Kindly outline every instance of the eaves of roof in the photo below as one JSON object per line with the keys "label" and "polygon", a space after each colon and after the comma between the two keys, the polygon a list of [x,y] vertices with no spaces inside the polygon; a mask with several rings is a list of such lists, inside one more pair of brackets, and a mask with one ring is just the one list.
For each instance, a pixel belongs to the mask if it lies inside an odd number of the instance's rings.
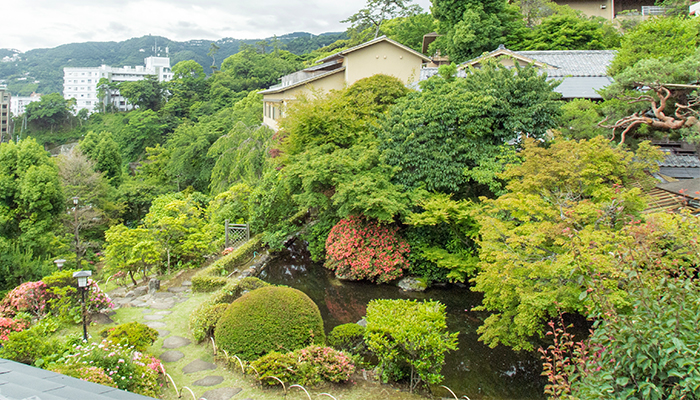
{"label": "eaves of roof", "polygon": [[385,41],[394,45],[421,58],[425,62],[431,62],[430,58],[421,53],[414,50],[400,43],[388,38],[385,36],[381,36],[369,41],[350,48],[345,50],[340,51],[331,55],[320,60],[317,62],[323,63],[331,60],[336,58],[343,57],[350,53],[373,45],[380,42]]}
{"label": "eaves of roof", "polygon": [[297,87],[302,86],[326,77],[340,72],[345,70],[347,67],[342,67],[337,69],[302,80],[290,85],[279,87],[269,89],[257,92],[260,94],[274,94],[283,92]]}

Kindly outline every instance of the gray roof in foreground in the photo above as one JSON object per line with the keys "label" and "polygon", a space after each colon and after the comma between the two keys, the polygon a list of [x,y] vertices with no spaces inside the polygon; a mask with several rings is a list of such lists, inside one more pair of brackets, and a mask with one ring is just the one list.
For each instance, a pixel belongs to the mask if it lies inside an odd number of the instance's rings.
{"label": "gray roof in foreground", "polygon": [[0,400],[83,400],[152,400],[153,398],[140,395],[70,377],[64,375],[4,359],[0,359]]}

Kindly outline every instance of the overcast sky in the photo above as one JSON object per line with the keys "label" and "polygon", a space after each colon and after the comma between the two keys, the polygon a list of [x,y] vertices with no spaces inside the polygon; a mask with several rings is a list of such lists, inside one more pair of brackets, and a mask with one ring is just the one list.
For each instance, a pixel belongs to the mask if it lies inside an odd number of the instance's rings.
{"label": "overcast sky", "polygon": [[[36,48],[48,48],[70,43],[93,41],[118,41],[150,34],[166,37],[172,40],[208,39],[213,40],[229,37],[240,39],[263,38],[298,31],[304,31],[316,34],[335,31],[344,31],[348,25],[339,22],[356,12],[366,4],[366,0],[153,0],[124,0],[120,1],[90,0],[3,0],[0,48],[13,48],[25,51]],[[430,5],[430,0],[413,0],[428,12]]]}

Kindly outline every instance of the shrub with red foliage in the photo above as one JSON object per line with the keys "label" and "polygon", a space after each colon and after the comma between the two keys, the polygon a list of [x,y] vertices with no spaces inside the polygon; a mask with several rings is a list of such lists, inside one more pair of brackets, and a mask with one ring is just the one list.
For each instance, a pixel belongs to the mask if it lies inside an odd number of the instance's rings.
{"label": "shrub with red foliage", "polygon": [[28,322],[21,320],[14,320],[10,318],[0,317],[0,341],[5,341],[8,339],[8,335],[12,332],[18,332],[23,330],[28,327]]}
{"label": "shrub with red foliage", "polygon": [[7,294],[0,305],[0,312],[6,316],[13,316],[20,312],[25,312],[36,316],[40,316],[46,314],[46,302],[47,298],[46,285],[41,281],[35,282],[26,282],[15,288]]}
{"label": "shrub with red foliage", "polygon": [[358,280],[366,279],[384,283],[394,280],[402,276],[404,268],[408,268],[409,264],[407,257],[410,250],[408,243],[398,235],[398,228],[394,226],[380,225],[376,222],[359,217],[352,216],[338,222],[331,230],[326,241],[327,260],[325,266],[335,272],[337,276]]}

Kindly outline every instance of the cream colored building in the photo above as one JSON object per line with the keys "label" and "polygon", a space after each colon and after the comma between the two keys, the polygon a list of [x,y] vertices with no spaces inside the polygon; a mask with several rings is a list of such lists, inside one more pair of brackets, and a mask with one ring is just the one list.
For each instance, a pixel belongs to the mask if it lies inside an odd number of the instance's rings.
{"label": "cream colored building", "polygon": [[560,5],[567,5],[576,10],[578,10],[589,16],[593,16],[602,17],[612,21],[617,18],[619,13],[623,11],[636,11],[638,15],[645,16],[654,15],[662,13],[662,8],[655,6],[655,0],[553,0]]}
{"label": "cream colored building", "polygon": [[259,93],[263,94],[264,110],[263,122],[274,129],[278,130],[278,121],[284,114],[284,110],[288,104],[302,94],[316,93],[320,94],[350,86],[358,80],[378,74],[383,74],[396,77],[407,85],[417,82],[420,78],[420,71],[423,64],[431,60],[426,56],[389,38],[383,36],[373,40],[334,54],[319,61],[313,66],[281,78],[281,83]]}

